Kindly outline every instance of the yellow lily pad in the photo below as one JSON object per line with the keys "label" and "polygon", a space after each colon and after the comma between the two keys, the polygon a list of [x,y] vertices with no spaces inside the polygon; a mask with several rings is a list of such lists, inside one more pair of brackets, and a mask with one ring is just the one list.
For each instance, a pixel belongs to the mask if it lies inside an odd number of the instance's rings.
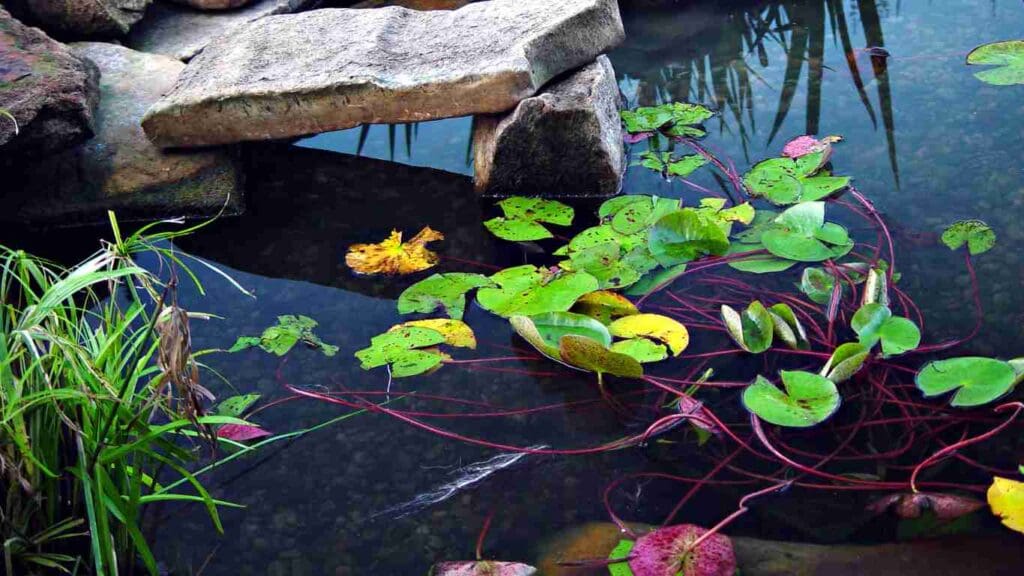
{"label": "yellow lily pad", "polygon": [[987,492],[987,500],[993,513],[1001,519],[1003,524],[1014,531],[1024,533],[1024,482],[998,477],[994,477],[993,482]]}
{"label": "yellow lily pad", "polygon": [[388,239],[376,244],[355,244],[349,247],[345,262],[351,269],[360,274],[376,274],[401,275],[413,273],[428,269],[436,265],[438,261],[438,255],[425,247],[427,243],[444,239],[445,235],[427,226],[407,242],[402,243],[402,233],[396,230],[392,231]]}
{"label": "yellow lily pad", "polygon": [[441,333],[444,337],[444,343],[451,346],[475,349],[477,344],[473,330],[464,321],[444,318],[437,319],[426,319],[409,321],[392,327],[388,331],[393,331],[412,326],[431,329]]}
{"label": "yellow lily pad", "polygon": [[635,305],[627,298],[618,293],[606,290],[598,290],[584,295],[577,300],[571,311],[596,319],[606,325],[619,318],[640,313]]}
{"label": "yellow lily pad", "polygon": [[626,338],[645,337],[660,341],[668,345],[674,356],[681,354],[689,344],[689,334],[684,325],[673,319],[662,315],[654,314],[636,314],[617,319],[609,325],[609,330],[614,337]]}

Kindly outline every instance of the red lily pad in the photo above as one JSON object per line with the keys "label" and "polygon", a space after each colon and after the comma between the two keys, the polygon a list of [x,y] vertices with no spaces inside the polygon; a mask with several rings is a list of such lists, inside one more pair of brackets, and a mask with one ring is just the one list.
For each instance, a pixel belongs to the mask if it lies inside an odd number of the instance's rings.
{"label": "red lily pad", "polygon": [[218,437],[240,442],[271,436],[270,432],[256,425],[228,424],[219,426],[216,433]]}
{"label": "red lily pad", "polygon": [[897,493],[879,499],[868,505],[868,510],[876,514],[880,514],[888,510],[892,511],[895,515],[901,518],[918,518],[926,510],[931,510],[937,519],[954,519],[971,513],[985,506],[985,502],[969,497],[949,494],[927,493]]}
{"label": "red lily pad", "polygon": [[492,561],[456,561],[454,562],[441,562],[434,565],[430,573],[431,576],[533,576],[537,574],[536,569],[532,566],[520,563]]}
{"label": "red lily pad", "polygon": [[638,538],[631,554],[629,565],[635,576],[734,576],[737,566],[731,541],[726,535],[714,534],[702,542],[698,548],[688,551],[693,542],[708,531],[703,528],[695,525],[685,524],[661,528]]}

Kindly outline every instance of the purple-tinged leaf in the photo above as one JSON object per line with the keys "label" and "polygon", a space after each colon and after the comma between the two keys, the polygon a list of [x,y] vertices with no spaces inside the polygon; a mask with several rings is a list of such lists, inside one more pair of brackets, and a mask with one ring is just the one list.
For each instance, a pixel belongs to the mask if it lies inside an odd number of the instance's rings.
{"label": "purple-tinged leaf", "polygon": [[899,518],[919,518],[924,510],[931,510],[938,519],[948,520],[967,515],[985,506],[985,502],[969,497],[949,494],[927,493],[897,493],[876,500],[867,506],[868,511],[878,515],[890,509]]}
{"label": "purple-tinged leaf", "polygon": [[626,132],[623,135],[624,142],[628,144],[635,144],[643,141],[649,138],[653,135],[653,132],[641,132],[633,134]]}
{"label": "purple-tinged leaf", "polygon": [[217,436],[219,437],[238,442],[242,442],[270,436],[270,432],[256,425],[228,424],[224,424],[217,428]]}
{"label": "purple-tinged leaf", "polygon": [[702,527],[686,524],[666,527],[654,531],[639,538],[632,550],[629,565],[635,576],[734,576],[737,566],[732,544],[727,535],[715,534],[707,538],[695,550],[689,550],[690,545],[708,531]]}
{"label": "purple-tinged leaf", "polygon": [[532,566],[520,563],[492,561],[457,561],[455,562],[441,562],[434,565],[430,573],[431,576],[533,576],[537,574],[536,569]]}

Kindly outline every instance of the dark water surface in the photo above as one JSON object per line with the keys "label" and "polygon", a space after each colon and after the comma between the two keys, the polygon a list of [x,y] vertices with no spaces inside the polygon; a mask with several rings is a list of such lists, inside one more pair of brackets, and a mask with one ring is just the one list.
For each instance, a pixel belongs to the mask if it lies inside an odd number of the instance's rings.
{"label": "dark water surface", "polygon": [[[833,159],[836,172],[852,176],[894,229],[903,288],[920,303],[927,320],[926,340],[964,333],[972,323],[962,259],[936,243],[943,226],[959,218],[984,218],[1000,235],[998,247],[978,259],[987,327],[966,351],[1008,357],[1024,352],[1024,277],[1022,260],[1024,86],[994,87],[976,81],[963,56],[980,43],[1019,37],[1024,29],[1024,5],[1015,0],[829,0],[755,3],[666,2],[667,8],[622,8],[628,39],[610,56],[631,106],[690,99],[722,110],[710,124],[706,144],[744,170],[800,133],[844,135]],[[608,520],[600,497],[607,483],[634,472],[703,473],[708,463],[700,455],[656,447],[580,457],[529,456],[440,502],[401,515],[389,510],[457,478],[461,467],[498,456],[496,450],[443,439],[380,414],[361,414],[285,446],[279,443],[208,478],[214,495],[248,506],[222,513],[226,534],[219,538],[199,509],[168,509],[158,537],[165,564],[184,573],[206,564],[203,575],[289,575],[422,574],[437,560],[470,558],[484,517],[495,514],[484,550],[489,557],[532,562],[539,544],[561,530],[584,522]],[[305,314],[320,321],[319,336],[342,347],[334,359],[298,349],[282,368],[277,358],[255,350],[209,360],[241,392],[260,392],[269,400],[287,397],[280,379],[313,389],[385,391],[385,371],[362,372],[351,353],[398,321],[394,298],[415,279],[384,280],[353,277],[342,262],[347,245],[382,239],[393,227],[412,234],[426,224],[446,234],[439,271],[490,271],[469,261],[504,267],[537,258],[496,240],[479,224],[494,212],[473,195],[468,158],[469,118],[390,128],[383,126],[318,136],[294,146],[261,146],[250,149],[250,214],[218,223],[184,242],[182,248],[219,264],[258,298],[248,299],[208,271],[198,269],[208,294],[187,296],[187,306],[223,317],[194,327],[195,347],[228,347],[239,334],[257,334],[280,314]],[[447,366],[433,375],[394,381],[392,391],[415,391],[482,402],[496,410],[578,403],[528,415],[488,418],[431,418],[430,423],[467,435],[518,446],[588,447],[640,431],[649,418],[621,419],[597,398],[592,379],[544,363],[510,362],[499,364]],[[877,541],[891,537],[890,529],[861,517],[849,495],[820,494],[754,510],[729,532],[806,541]],[[684,489],[678,485],[648,482],[614,495],[615,510],[628,520],[660,522]],[[280,433],[321,422],[347,409],[296,400],[263,412],[258,421]],[[465,316],[481,341],[480,350],[459,357],[507,356],[517,343],[504,322],[473,305]],[[709,526],[733,510],[740,491],[709,489],[683,511],[682,519]],[[633,168],[626,177],[625,192],[677,196],[691,194],[680,183],[667,184],[652,173]],[[395,408],[426,411],[453,410],[445,403],[400,399]],[[642,390],[621,386],[630,402],[652,401]],[[231,390],[211,376],[205,382],[220,396]],[[735,407],[736,398],[710,396],[707,401]],[[866,47],[884,47],[892,57],[871,56]],[[578,221],[591,222],[591,207],[579,207]],[[709,173],[695,177],[703,186],[718,187]],[[546,371],[545,375],[521,375],[523,369]]]}

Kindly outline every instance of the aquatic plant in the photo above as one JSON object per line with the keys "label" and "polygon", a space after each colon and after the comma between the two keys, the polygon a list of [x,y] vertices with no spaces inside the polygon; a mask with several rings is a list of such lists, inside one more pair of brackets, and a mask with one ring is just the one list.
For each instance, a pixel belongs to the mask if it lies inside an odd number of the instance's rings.
{"label": "aquatic plant", "polygon": [[966,64],[971,65],[980,65],[993,67],[986,70],[975,73],[975,77],[986,83],[999,86],[1019,84],[1024,84],[1024,40],[1007,40],[981,45],[972,50],[966,57]]}
{"label": "aquatic plant", "polygon": [[321,351],[325,356],[333,356],[338,352],[338,347],[323,342],[312,330],[319,324],[314,320],[306,316],[284,315],[278,317],[276,325],[266,328],[259,337],[249,336],[240,336],[227,352],[236,352],[253,347],[258,347],[277,356],[284,356],[297,344],[301,342],[307,346]]}
{"label": "aquatic plant", "polygon": [[535,241],[553,237],[552,233],[544,227],[543,223],[565,226],[571,225],[574,215],[572,208],[558,201],[536,198],[510,197],[498,203],[505,216],[496,217],[484,222],[485,227],[499,238],[512,241]]}
{"label": "aquatic plant", "polygon": [[423,271],[436,265],[438,260],[437,255],[425,247],[427,243],[445,239],[443,234],[426,226],[412,238],[405,242],[402,241],[402,233],[394,229],[386,240],[375,244],[357,244],[350,246],[345,259],[346,264],[356,273],[365,274],[401,275]]}

